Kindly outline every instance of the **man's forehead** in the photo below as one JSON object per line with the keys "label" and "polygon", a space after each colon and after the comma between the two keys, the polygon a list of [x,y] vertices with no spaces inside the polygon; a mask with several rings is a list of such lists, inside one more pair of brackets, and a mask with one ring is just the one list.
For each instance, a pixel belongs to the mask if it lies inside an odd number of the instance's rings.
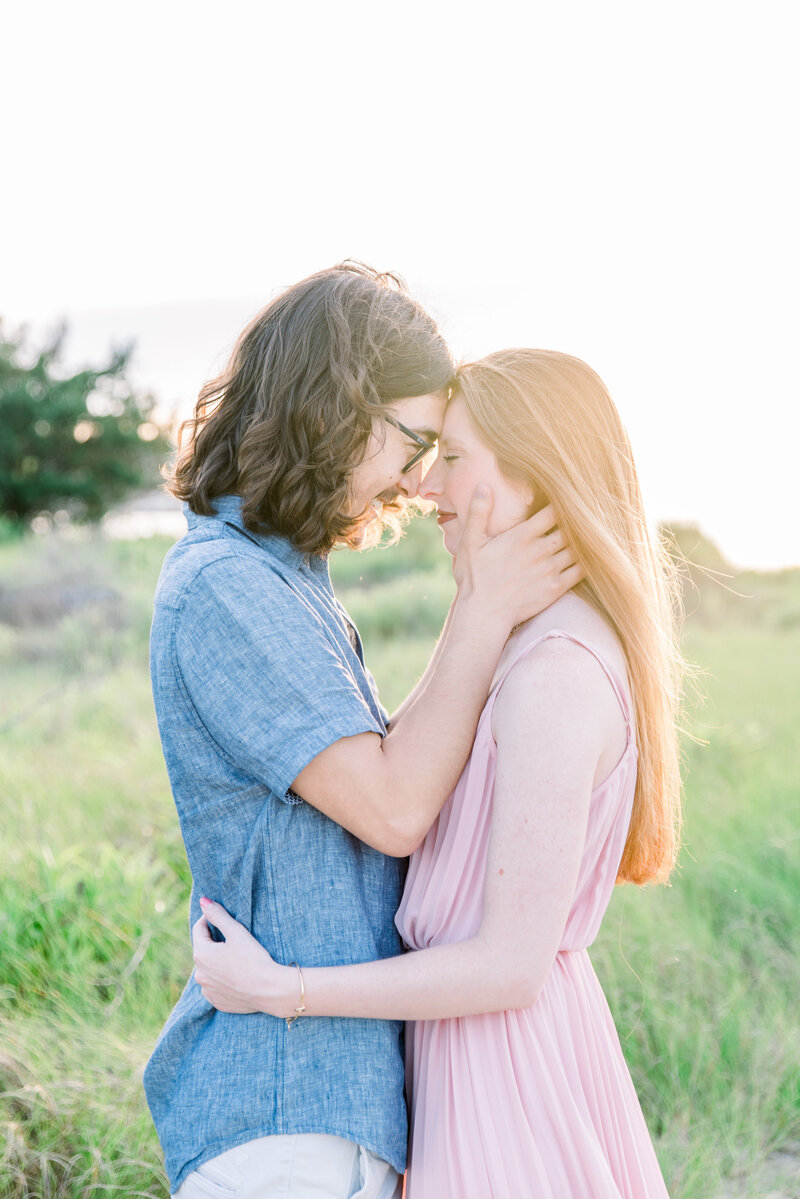
{"label": "man's forehead", "polygon": [[434,441],[438,440],[441,431],[429,426],[420,426],[408,425],[411,430],[427,440]]}
{"label": "man's forehead", "polygon": [[440,437],[442,420],[435,424],[431,423],[431,413],[426,413],[415,419],[413,415],[402,410],[398,411],[392,407],[387,407],[386,411],[393,417],[394,421],[398,422],[411,432],[429,441],[436,441]]}
{"label": "man's forehead", "polygon": [[396,419],[415,431],[427,429],[437,432],[441,427],[447,403],[447,397],[444,392],[434,392],[410,397],[396,398],[388,405],[388,409]]}

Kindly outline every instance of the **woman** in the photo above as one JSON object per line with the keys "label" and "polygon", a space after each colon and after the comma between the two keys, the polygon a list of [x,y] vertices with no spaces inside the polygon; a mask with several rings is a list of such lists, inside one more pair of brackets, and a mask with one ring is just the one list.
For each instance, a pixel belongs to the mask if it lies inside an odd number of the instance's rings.
{"label": "woman", "polygon": [[675,725],[680,672],[667,563],[649,535],[627,436],[601,379],[582,361],[556,352],[510,349],[463,368],[446,415],[437,459],[421,492],[436,503],[447,549],[455,554],[472,489],[480,482],[492,486],[494,534],[551,502],[586,574],[577,589],[513,632],[501,658],[467,766],[441,814],[413,855],[396,924],[413,954],[363,965],[317,969],[279,965],[216,904],[204,905],[205,916],[228,940],[214,944],[203,921],[196,929],[197,979],[210,1001],[228,1011],[262,1010],[278,1016],[346,1015],[410,1020],[407,1059],[413,1121],[407,1199],[525,1196],[558,1199],[650,1199],[667,1194],[604,996],[587,956],[616,882],[665,881],[676,858],[680,786]]}

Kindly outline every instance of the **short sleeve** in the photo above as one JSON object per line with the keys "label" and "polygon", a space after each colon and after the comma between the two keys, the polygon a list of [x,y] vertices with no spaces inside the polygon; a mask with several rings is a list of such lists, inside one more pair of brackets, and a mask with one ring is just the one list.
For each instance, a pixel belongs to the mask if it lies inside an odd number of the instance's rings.
{"label": "short sleeve", "polygon": [[384,727],[388,726],[390,719],[390,714],[381,701],[380,702],[377,684],[371,671],[365,667],[365,671],[371,691],[379,708],[383,722]]}
{"label": "short sleeve", "polygon": [[237,558],[228,558],[206,565],[185,591],[176,629],[177,666],[189,699],[208,735],[238,767],[267,785],[277,796],[291,802],[290,785],[314,757],[337,740],[365,732],[385,733],[360,687],[358,673],[363,671],[354,654],[351,662],[328,622],[336,618],[316,605],[267,566]]}

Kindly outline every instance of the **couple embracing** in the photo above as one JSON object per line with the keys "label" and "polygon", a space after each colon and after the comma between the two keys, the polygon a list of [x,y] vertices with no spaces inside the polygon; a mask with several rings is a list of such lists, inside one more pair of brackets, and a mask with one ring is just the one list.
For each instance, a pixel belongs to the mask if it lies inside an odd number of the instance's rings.
{"label": "couple embracing", "polygon": [[[679,671],[666,566],[646,524],[628,440],[600,378],[576,357],[548,351],[510,349],[457,369],[435,324],[395,277],[347,262],[289,287],[244,330],[222,375],[204,388],[173,467],[172,490],[186,502],[189,531],[167,556],[156,595],[150,660],[160,733],[193,879],[191,902],[196,968],[157,1043],[144,1080],[174,1195],[215,1199],[400,1199],[410,1117],[407,1199],[649,1199],[667,1194],[605,999],[587,955],[616,882],[664,880],[675,860],[679,800],[675,716]],[[454,600],[425,675],[392,718],[382,708],[355,628],[332,590],[327,557],[336,545],[372,545],[418,495],[435,504],[457,583]]]}

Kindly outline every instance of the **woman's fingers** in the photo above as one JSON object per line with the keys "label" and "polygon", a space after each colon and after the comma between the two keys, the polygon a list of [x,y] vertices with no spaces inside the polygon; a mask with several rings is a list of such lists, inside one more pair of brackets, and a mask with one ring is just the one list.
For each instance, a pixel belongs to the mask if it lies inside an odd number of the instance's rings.
{"label": "woman's fingers", "polygon": [[208,923],[219,929],[227,939],[229,935],[242,927],[227,911],[223,906],[202,896],[199,902]]}
{"label": "woman's fingers", "polygon": [[192,927],[192,943],[195,950],[207,943],[213,943],[210,929],[207,921],[205,915],[201,915]]}
{"label": "woman's fingers", "polygon": [[[214,1007],[223,1012],[245,1014],[262,1010],[259,1006],[258,982],[269,972],[283,974],[284,968],[277,965],[250,932],[230,915],[222,905],[203,898],[201,902],[203,914],[193,925],[192,937],[195,968],[194,977],[205,999]],[[215,940],[212,936],[213,928],[223,933],[224,941]]]}

